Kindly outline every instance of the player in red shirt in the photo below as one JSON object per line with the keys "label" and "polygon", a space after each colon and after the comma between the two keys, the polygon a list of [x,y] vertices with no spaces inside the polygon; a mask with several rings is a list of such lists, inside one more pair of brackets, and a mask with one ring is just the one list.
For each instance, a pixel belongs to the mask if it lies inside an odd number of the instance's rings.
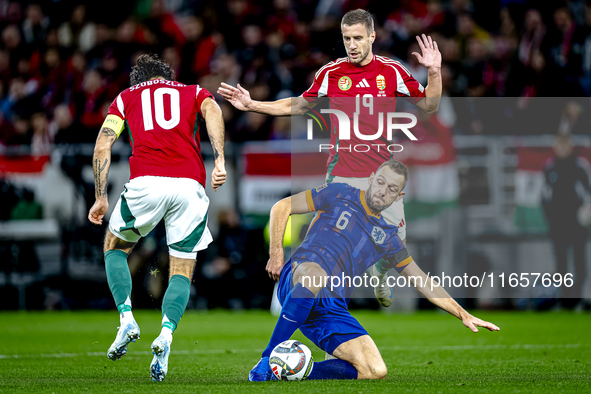
{"label": "player in red shirt", "polygon": [[[218,92],[239,110],[256,112],[275,116],[302,115],[314,104],[314,97],[329,97],[331,106],[354,107],[360,101],[381,106],[382,110],[371,108],[374,113],[395,111],[397,98],[405,98],[424,111],[431,114],[437,111],[442,90],[441,79],[441,55],[435,42],[425,34],[417,38],[422,53],[413,53],[421,64],[428,68],[428,84],[425,88],[397,61],[373,54],[372,45],[376,37],[373,19],[368,11],[357,9],[344,15],[341,24],[343,40],[348,56],[329,63],[318,71],[310,88],[297,98],[288,98],[272,102],[263,102],[252,100],[248,91],[239,85],[235,87],[223,83]],[[336,133],[331,133],[331,146],[327,169],[327,182],[344,182],[362,190],[366,188],[373,169],[394,155],[387,147],[391,144],[384,129],[383,134],[370,141],[359,138],[351,129],[350,140],[339,140]],[[391,290],[386,284],[387,272],[380,261],[370,269],[371,274],[380,278],[380,284],[375,289],[377,299],[386,307],[392,304]],[[400,239],[406,242],[406,226],[402,199],[382,213],[388,223],[398,226]],[[358,128],[362,135],[376,135],[375,117],[363,116],[368,109],[361,104]],[[359,144],[374,145],[367,153],[357,153],[351,148]],[[351,110],[344,110],[351,118],[351,128],[354,124]],[[331,113],[331,120],[334,125],[338,119]]]}
{"label": "player in red shirt", "polygon": [[116,338],[107,355],[110,360],[117,360],[126,354],[127,345],[140,338],[140,330],[131,311],[131,277],[127,263],[127,257],[140,237],[145,236],[163,219],[165,220],[170,259],[170,279],[162,304],[162,331],[151,345],[154,356],[150,368],[153,381],[162,381],[167,373],[172,336],[187,305],[197,251],[205,249],[212,240],[207,224],[207,213],[209,202],[204,189],[206,174],[200,151],[198,124],[200,116],[205,119],[215,158],[215,167],[212,173],[211,185],[215,191],[224,184],[226,177],[224,157],[224,125],[221,110],[209,92],[197,85],[187,85],[174,81],[174,73],[167,63],[151,55],[141,55],[130,75],[131,87],[120,93],[110,107],[97,139],[93,159],[96,201],[89,213],[88,219],[99,226],[108,210],[107,181],[111,158],[111,147],[125,127],[129,133],[132,152],[129,162],[131,176],[112,213],[104,242],[105,266],[109,286],[120,313],[120,327]]}

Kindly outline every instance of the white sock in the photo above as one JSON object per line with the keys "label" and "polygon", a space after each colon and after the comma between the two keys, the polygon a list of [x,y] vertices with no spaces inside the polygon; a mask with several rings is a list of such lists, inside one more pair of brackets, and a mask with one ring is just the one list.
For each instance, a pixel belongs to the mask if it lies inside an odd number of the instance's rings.
{"label": "white sock", "polygon": [[162,327],[161,331],[160,336],[164,336],[170,344],[172,342],[172,338],[173,332],[170,328],[166,327]]}
{"label": "white sock", "polygon": [[370,271],[370,275],[376,276],[381,281],[386,277],[387,277],[388,272],[384,273],[379,272],[375,266],[376,265],[372,266]]}
{"label": "white sock", "polygon": [[134,321],[134,317],[133,316],[132,311],[125,311],[127,312],[122,312],[120,315],[120,323],[122,327],[126,325],[127,324],[131,323]]}

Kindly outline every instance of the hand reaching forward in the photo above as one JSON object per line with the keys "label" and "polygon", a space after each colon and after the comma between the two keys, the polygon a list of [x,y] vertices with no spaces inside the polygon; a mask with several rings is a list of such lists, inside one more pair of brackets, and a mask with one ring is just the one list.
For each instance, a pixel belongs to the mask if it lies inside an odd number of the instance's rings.
{"label": "hand reaching forward", "polygon": [[222,82],[222,87],[218,88],[217,92],[235,107],[239,110],[244,111],[248,111],[251,104],[252,104],[252,100],[250,96],[250,93],[239,84],[235,87]]}
{"label": "hand reaching forward", "polygon": [[416,37],[420,47],[422,55],[416,52],[411,53],[418,59],[419,63],[428,68],[441,68],[442,58],[441,54],[438,49],[437,43],[430,38],[432,37],[424,35],[423,33],[422,38],[419,36]]}
{"label": "hand reaching forward", "polygon": [[493,324],[475,317],[468,313],[462,317],[462,321],[465,326],[475,333],[478,332],[477,326],[479,327],[483,327],[491,331],[500,331],[500,328]]}

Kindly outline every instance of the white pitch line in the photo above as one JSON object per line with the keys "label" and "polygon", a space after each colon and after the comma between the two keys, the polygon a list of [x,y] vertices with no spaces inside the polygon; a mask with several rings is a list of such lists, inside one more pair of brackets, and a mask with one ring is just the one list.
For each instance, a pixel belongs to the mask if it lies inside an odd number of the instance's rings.
{"label": "white pitch line", "polygon": [[[504,345],[466,345],[444,346],[388,346],[378,347],[383,351],[430,351],[437,350],[466,351],[475,350],[479,351],[486,350],[539,350],[562,349],[574,349],[582,347],[590,347],[591,344],[582,344],[526,344]],[[50,358],[64,358],[87,357],[106,357],[106,352],[87,352],[83,353],[60,353],[24,354],[0,355],[0,359]],[[254,352],[261,352],[263,349],[216,349],[190,350],[175,350],[173,354],[188,355],[213,354],[228,354]],[[135,350],[131,349],[130,355],[139,356],[148,356],[153,354],[149,351]]]}
{"label": "white pitch line", "polygon": [[[106,352],[86,352],[84,353],[71,353],[29,354],[22,354],[4,355],[0,354],[0,359],[10,359],[33,358],[66,358],[83,357],[87,356],[92,357],[98,356],[99,357],[106,357]],[[195,350],[191,351],[187,350],[174,350],[174,354],[188,355],[211,354],[231,354],[241,352],[261,352],[263,349],[235,349],[231,350],[227,349],[205,349],[203,350]],[[140,356],[152,355],[152,351],[139,351],[131,350],[133,355]]]}
{"label": "white pitch line", "polygon": [[463,345],[441,346],[389,346],[379,347],[380,350],[397,351],[410,351],[423,350],[427,351],[440,350],[450,350],[454,351],[469,350],[537,350],[560,349],[572,349],[591,346],[591,344],[515,344],[513,345]]}

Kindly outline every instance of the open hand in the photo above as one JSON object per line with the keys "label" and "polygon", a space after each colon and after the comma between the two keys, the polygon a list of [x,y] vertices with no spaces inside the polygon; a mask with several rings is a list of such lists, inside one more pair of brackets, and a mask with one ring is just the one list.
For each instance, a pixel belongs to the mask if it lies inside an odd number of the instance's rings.
{"label": "open hand", "polygon": [[416,37],[420,47],[422,54],[415,52],[411,53],[417,58],[418,62],[429,69],[434,67],[439,68],[441,67],[442,59],[441,53],[439,52],[437,44],[430,36],[423,34],[421,39],[420,35]]}
{"label": "open hand", "polygon": [[500,328],[493,324],[475,317],[468,313],[462,319],[463,324],[467,327],[472,331],[476,333],[479,330],[475,327],[483,327],[491,331],[499,331]]}
{"label": "open hand", "polygon": [[217,93],[219,94],[236,108],[242,111],[248,111],[251,104],[252,104],[252,100],[250,96],[250,93],[239,84],[235,87],[222,82],[222,87],[218,88]]}

